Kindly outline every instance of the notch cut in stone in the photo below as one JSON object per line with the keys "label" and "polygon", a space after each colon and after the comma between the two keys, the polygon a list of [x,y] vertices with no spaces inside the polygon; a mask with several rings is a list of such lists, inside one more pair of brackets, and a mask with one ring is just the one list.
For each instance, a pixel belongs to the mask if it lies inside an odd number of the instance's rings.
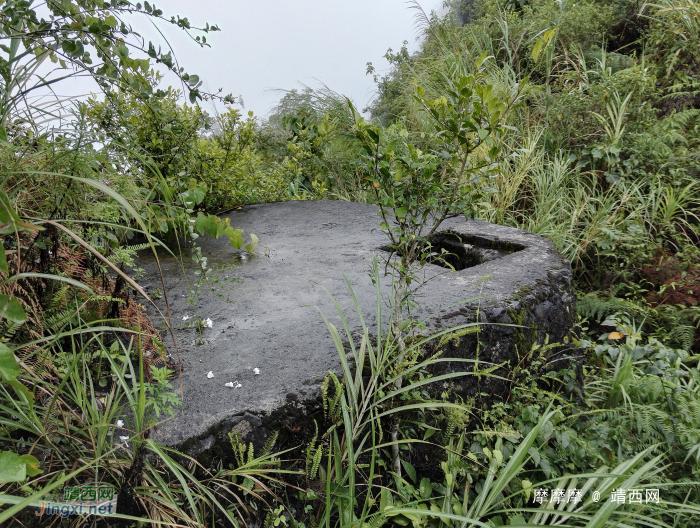
{"label": "notch cut in stone", "polygon": [[[526,247],[516,243],[483,237],[475,235],[466,235],[446,230],[437,233],[430,238],[431,251],[438,254],[430,259],[428,263],[457,271],[477,266],[486,262],[495,260],[524,249]],[[391,253],[393,249],[389,246],[381,246],[380,250]]]}

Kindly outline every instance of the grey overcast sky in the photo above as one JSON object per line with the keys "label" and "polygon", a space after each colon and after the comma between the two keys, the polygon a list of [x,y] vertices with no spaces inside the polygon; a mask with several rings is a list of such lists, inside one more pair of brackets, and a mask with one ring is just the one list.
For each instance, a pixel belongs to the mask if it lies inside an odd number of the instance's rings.
{"label": "grey overcast sky", "polygon": [[[412,52],[416,50],[418,31],[414,25],[416,11],[404,0],[202,0],[196,1],[170,0],[156,3],[167,15],[176,14],[188,17],[192,24],[216,24],[223,30],[206,36],[212,48],[201,48],[186,40],[175,27],[161,26],[174,49],[181,65],[190,73],[197,73],[210,91],[223,88],[224,92],[242,97],[246,110],[253,110],[257,116],[265,116],[281,95],[273,90],[299,88],[301,83],[314,87],[321,81],[333,90],[348,96],[362,109],[371,98],[374,87],[372,77],[366,75],[366,63],[372,62],[380,73],[388,71],[388,63],[383,57],[388,48],[398,51],[406,39]],[[443,0],[418,0],[428,15],[432,9],[440,12]],[[156,32],[143,31],[144,37],[158,40]]]}

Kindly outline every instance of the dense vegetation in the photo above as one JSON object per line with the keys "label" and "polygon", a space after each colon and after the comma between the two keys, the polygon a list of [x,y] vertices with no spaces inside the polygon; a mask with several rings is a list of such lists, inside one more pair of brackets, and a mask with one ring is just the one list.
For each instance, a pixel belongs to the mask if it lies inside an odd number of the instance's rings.
{"label": "dense vegetation", "polygon": [[[119,489],[119,516],[99,520],[110,525],[254,525],[314,528],[328,526],[697,526],[700,466],[700,216],[700,3],[690,0],[593,0],[575,3],[564,0],[454,0],[445,19],[417,12],[425,37],[418,54],[388,51],[392,72],[375,78],[378,92],[364,119],[347,99],[327,89],[287,92],[266,121],[231,107],[212,117],[198,105],[203,98],[234,99],[200,91],[201,81],[178,66],[171,54],[138,40],[125,18],[133,14],[178,26],[202,46],[215,26],[193,28],[187,18],[169,18],[148,3],[63,0],[36,9],[30,1],[0,2],[0,175],[0,318],[0,525],[36,524],[30,504],[58,495],[63,487],[101,481]],[[327,322],[341,358],[354,354],[357,373],[344,363],[343,378],[331,374],[323,383],[324,420],[301,447],[289,444],[282,431],[260,447],[232,436],[230,461],[210,469],[149,439],[149,430],[179,404],[175,359],[168,354],[168,332],[158,333],[139,304],[150,300],[130,271],[137,251],[195,242],[198,236],[226,236],[234,247],[254,253],[257,240],[215,215],[245,204],[288,199],[336,199],[375,203],[389,219],[382,225],[396,256],[387,267],[376,265],[376,281],[394,280],[392,324],[378,335],[344,336]],[[476,328],[456,328],[429,337],[407,311],[418,268],[433,257],[429,236],[450,213],[525,229],[548,238],[573,264],[580,324],[572,343],[535,343],[508,372],[510,393],[499,399],[483,394],[466,401],[432,390],[430,372],[444,346]],[[32,92],[67,74],[92,75],[104,93],[83,101],[33,103]],[[661,502],[612,502],[612,491],[660,489]],[[541,499],[538,490],[569,492],[583,490],[581,501]],[[182,90],[164,86],[159,66],[170,70],[182,80]],[[53,524],[91,525],[92,517],[55,518]],[[48,61],[63,68],[51,79],[40,68]],[[202,282],[209,276],[206,261],[200,258]]]}

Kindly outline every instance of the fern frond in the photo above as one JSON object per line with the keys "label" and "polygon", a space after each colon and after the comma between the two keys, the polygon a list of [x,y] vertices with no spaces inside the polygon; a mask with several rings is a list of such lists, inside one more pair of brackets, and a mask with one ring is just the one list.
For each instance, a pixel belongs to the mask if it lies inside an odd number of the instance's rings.
{"label": "fern frond", "polygon": [[695,327],[685,324],[679,324],[674,326],[669,334],[669,339],[672,343],[676,344],[685,351],[689,352],[693,345],[695,340]]}
{"label": "fern frond", "polygon": [[331,377],[327,376],[323,378],[322,385],[321,384],[322,399],[324,414],[324,418],[328,418],[328,391],[330,378]]}
{"label": "fern frond", "polygon": [[259,457],[263,457],[267,456],[271,453],[274,446],[277,440],[280,431],[275,431],[265,443],[262,450],[259,455]]}
{"label": "fern frond", "polygon": [[22,324],[15,323],[8,320],[6,327],[3,331],[3,340],[11,340],[19,329],[21,328]]}
{"label": "fern frond", "polygon": [[[141,244],[122,246],[117,250],[107,257],[110,262],[118,264],[124,261],[126,257],[133,257],[137,252],[151,247],[151,244],[145,243]],[[157,248],[158,244],[153,243]]]}
{"label": "fern frond", "polygon": [[248,462],[249,464],[253,462],[254,458],[254,446],[252,442],[250,442],[248,448]]}
{"label": "fern frond", "polygon": [[63,328],[72,318],[76,316],[76,311],[73,309],[69,309],[45,318],[45,327],[51,331],[56,332]]}
{"label": "fern frond", "polygon": [[318,472],[322,459],[323,452],[322,445],[319,445],[313,457],[311,472],[309,476],[310,479],[314,479]]}
{"label": "fern frond", "polygon": [[51,303],[45,312],[50,312],[59,309],[64,306],[64,301],[66,301],[67,296],[70,290],[70,286],[67,284],[63,284],[53,295],[51,299]]}
{"label": "fern frond", "polygon": [[[316,441],[318,437],[318,423],[314,419],[315,432],[305,451],[306,457],[306,468],[307,478],[312,479],[314,478],[311,476],[315,460],[317,453]],[[318,446],[319,449],[322,446]]]}
{"label": "fern frond", "polygon": [[608,316],[617,312],[622,312],[635,319],[641,320],[649,317],[653,310],[650,306],[644,305],[630,300],[613,297],[599,297],[597,293],[593,292],[578,298],[577,303],[577,309],[580,315],[593,319],[597,322],[601,322]]}

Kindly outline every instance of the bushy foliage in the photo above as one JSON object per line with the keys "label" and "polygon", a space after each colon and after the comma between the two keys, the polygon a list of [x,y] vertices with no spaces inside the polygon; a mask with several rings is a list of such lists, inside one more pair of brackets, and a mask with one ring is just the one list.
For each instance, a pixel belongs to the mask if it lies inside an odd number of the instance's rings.
{"label": "bushy foliage", "polygon": [[83,108],[95,138],[107,146],[106,150],[116,163],[132,168],[132,176],[139,186],[148,193],[148,200],[163,200],[168,195],[187,193],[199,187],[203,192],[203,200],[197,202],[197,209],[209,212],[220,212],[247,203],[280,200],[286,190],[285,182],[263,165],[261,156],[255,148],[256,124],[251,112],[244,121],[239,110],[230,107],[222,114],[212,117],[197,106],[189,106],[180,102],[180,92],[168,88],[166,95],[159,100],[146,102],[126,93],[107,98],[103,101],[92,100]]}
{"label": "bushy foliage", "polygon": [[[605,270],[622,268],[618,280],[631,278],[657,250],[673,253],[687,247],[692,254],[698,223],[693,211],[698,195],[695,179],[700,171],[697,155],[697,111],[692,100],[694,67],[680,58],[690,56],[681,51],[673,65],[686,74],[685,80],[672,80],[679,73],[662,64],[662,46],[652,43],[666,27],[668,40],[680,46],[692,39],[699,16],[693,4],[681,1],[641,5],[631,2],[494,2],[486,1],[457,4],[456,9],[470,10],[467,24],[454,23],[460,17],[422,18],[426,39],[420,53],[403,60],[389,76],[402,86],[389,92],[380,89],[373,108],[401,108],[394,118],[414,136],[431,134],[433,126],[420,116],[420,108],[412,100],[412,86],[418,84],[434,97],[444,92],[444,78],[454,71],[471,72],[478,57],[485,52],[495,57],[487,72],[496,92],[506,98],[526,82],[527,105],[509,115],[510,134],[505,135],[498,160],[500,172],[491,183],[495,191],[477,207],[476,216],[526,229],[548,236],[575,265],[576,273],[600,287],[614,280]],[[680,95],[674,100],[669,85]],[[669,101],[685,102],[670,108]]]}
{"label": "bushy foliage", "polygon": [[[147,2],[143,6],[120,2],[52,2],[42,5],[44,20],[31,2],[8,1],[0,5],[0,33],[8,44],[2,46],[0,104],[0,321],[0,424],[0,484],[4,495],[0,524],[19,521],[15,517],[25,506],[75,477],[80,484],[89,466],[93,481],[106,480],[121,489],[126,510],[142,511],[133,499],[133,489],[142,483],[146,439],[156,420],[180,402],[168,380],[174,371],[160,335],[134,298],[151,299],[123,268],[133,265],[136,251],[155,248],[154,235],[227,236],[234,247],[254,252],[256,236],[246,245],[241,231],[220,218],[194,209],[204,201],[207,189],[196,177],[183,178],[182,169],[194,172],[190,148],[209,120],[199,107],[179,105],[177,92],[156,89],[150,58],[167,66],[186,83],[191,104],[204,97],[198,77],[173,66],[171,54],[126,39],[135,32],[122,18],[139,14],[158,21],[164,13]],[[74,74],[90,75],[105,92],[105,101],[77,105],[72,115],[65,101],[53,102],[64,119],[64,128],[44,128],[37,115],[55,119],[54,108],[30,105],[25,95],[35,89],[44,88]],[[45,59],[73,72],[63,77],[36,73]],[[118,429],[126,424],[115,418],[128,411],[129,444],[119,445]],[[237,138],[246,136],[233,113],[225,124]],[[193,29],[187,19],[172,17],[172,24],[189,31]],[[156,445],[155,452],[162,464],[168,457]],[[146,243],[131,243],[135,235],[145,237]],[[161,479],[160,469],[155,471],[152,483]],[[202,46],[206,37],[191,35]],[[189,523],[201,526],[201,518]],[[26,518],[37,517],[25,510]],[[207,25],[202,31],[217,30]]]}

